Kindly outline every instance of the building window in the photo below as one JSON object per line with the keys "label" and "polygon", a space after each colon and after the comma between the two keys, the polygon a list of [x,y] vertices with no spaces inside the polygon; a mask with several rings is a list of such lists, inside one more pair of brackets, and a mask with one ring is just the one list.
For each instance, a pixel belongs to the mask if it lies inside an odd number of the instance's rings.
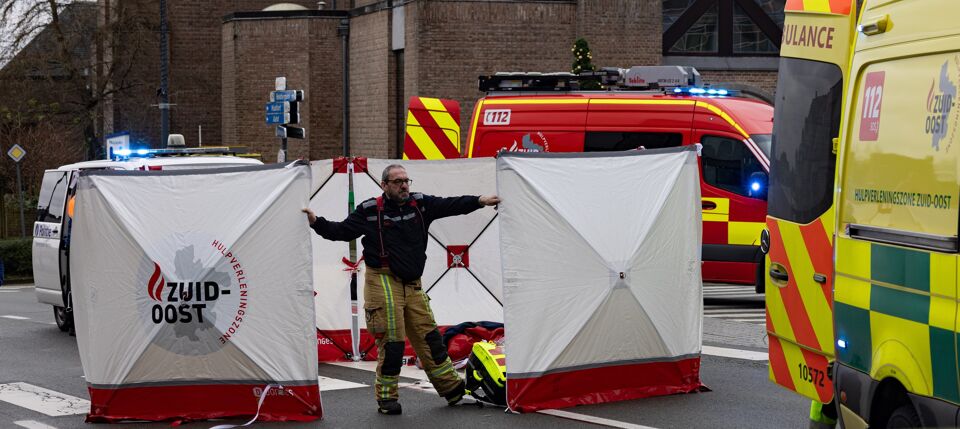
{"label": "building window", "polygon": [[675,55],[730,56],[778,56],[782,31],[785,0],[663,0],[663,52],[664,56]]}

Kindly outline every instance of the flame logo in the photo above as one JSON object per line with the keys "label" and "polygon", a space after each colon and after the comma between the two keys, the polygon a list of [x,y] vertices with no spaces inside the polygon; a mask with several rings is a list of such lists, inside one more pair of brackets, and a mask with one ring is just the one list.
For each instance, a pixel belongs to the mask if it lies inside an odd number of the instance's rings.
{"label": "flame logo", "polygon": [[154,262],[155,268],[147,284],[148,293],[151,299],[160,302],[161,300],[161,293],[166,282],[164,277],[158,264]]}

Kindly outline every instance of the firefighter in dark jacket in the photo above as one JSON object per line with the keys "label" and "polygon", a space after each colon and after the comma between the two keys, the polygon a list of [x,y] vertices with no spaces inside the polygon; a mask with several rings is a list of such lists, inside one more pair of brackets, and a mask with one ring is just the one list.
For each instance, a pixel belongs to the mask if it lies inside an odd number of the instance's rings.
{"label": "firefighter in dark jacket", "polygon": [[399,403],[398,383],[404,349],[404,337],[408,337],[432,384],[450,406],[459,402],[464,394],[464,385],[448,356],[420,280],[426,260],[427,232],[432,221],[449,216],[468,214],[482,207],[500,203],[498,196],[465,196],[445,198],[409,192],[411,182],[403,166],[395,164],[384,168],[381,184],[383,195],[363,201],[343,222],[333,222],[317,216],[308,208],[303,209],[313,230],[327,240],[350,241],[362,236],[363,256],[366,266],[364,292],[367,330],[375,336],[378,353],[375,392],[379,412],[385,414],[401,414],[402,409]]}

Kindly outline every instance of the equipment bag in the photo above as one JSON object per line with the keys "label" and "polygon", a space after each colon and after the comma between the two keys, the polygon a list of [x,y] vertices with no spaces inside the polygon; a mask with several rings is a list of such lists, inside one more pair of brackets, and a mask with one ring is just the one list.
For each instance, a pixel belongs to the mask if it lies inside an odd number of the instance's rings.
{"label": "equipment bag", "polygon": [[472,351],[466,366],[466,388],[474,398],[480,401],[506,407],[506,377],[505,356],[502,346],[491,342],[481,341],[473,344]]}

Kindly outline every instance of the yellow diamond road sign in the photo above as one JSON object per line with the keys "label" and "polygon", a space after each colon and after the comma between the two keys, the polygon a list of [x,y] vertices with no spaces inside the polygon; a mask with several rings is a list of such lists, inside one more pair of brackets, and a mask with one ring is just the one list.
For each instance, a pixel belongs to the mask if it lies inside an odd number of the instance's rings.
{"label": "yellow diamond road sign", "polygon": [[15,144],[8,150],[7,155],[16,162],[20,162],[21,159],[26,155],[26,151],[18,144]]}

